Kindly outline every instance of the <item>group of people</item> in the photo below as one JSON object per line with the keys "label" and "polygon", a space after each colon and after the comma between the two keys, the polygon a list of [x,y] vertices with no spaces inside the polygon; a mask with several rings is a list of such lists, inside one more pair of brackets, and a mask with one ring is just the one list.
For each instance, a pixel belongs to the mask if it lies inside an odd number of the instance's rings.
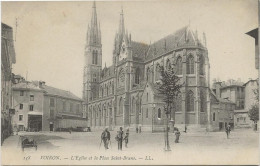
{"label": "group of people", "polygon": [[[127,149],[127,145],[129,141],[129,129],[126,130],[125,135],[124,134],[123,128],[121,126],[119,131],[117,131],[117,134],[115,138],[118,143],[118,150],[122,150],[122,147],[123,141],[125,142],[125,146]],[[108,147],[110,142],[110,147],[111,145],[111,139],[110,141],[111,137],[110,132],[109,133],[108,128],[104,128],[106,129],[102,132],[101,137],[101,144],[103,141],[105,149],[105,150],[109,149]]]}

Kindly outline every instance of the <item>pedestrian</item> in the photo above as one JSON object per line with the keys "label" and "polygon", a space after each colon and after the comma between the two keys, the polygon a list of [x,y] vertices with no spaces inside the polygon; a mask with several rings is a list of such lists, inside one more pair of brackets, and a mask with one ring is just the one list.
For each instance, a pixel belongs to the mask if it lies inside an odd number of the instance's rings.
{"label": "pedestrian", "polygon": [[185,124],[185,129],[184,131],[186,134],[187,130],[187,126]]}
{"label": "pedestrian", "polygon": [[138,133],[138,127],[136,127],[136,133]]}
{"label": "pedestrian", "polygon": [[127,149],[127,145],[129,140],[129,129],[127,129],[124,139],[125,141],[125,146]]}
{"label": "pedestrian", "polygon": [[178,128],[177,131],[175,133],[176,136],[175,143],[179,143],[179,139],[181,134],[180,133]]}
{"label": "pedestrian", "polygon": [[123,136],[123,129],[121,126],[119,131],[117,131],[116,141],[118,142],[118,150],[122,150],[122,146]]}
{"label": "pedestrian", "polygon": [[102,132],[101,137],[101,141],[103,141],[105,149],[105,150],[109,149],[108,146],[110,139],[110,131],[109,133],[108,128],[104,128],[106,129]]}
{"label": "pedestrian", "polygon": [[231,130],[230,125],[227,125],[225,130],[227,137],[228,138],[229,138],[230,132]]}
{"label": "pedestrian", "polygon": [[141,126],[139,126],[139,133],[141,133]]}

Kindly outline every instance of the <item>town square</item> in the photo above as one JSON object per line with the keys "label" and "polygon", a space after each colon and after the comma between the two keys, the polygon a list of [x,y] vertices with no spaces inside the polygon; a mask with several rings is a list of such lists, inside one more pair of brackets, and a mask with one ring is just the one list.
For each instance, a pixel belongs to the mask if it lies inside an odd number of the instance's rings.
{"label": "town square", "polygon": [[165,1],[132,1],[30,2],[2,2],[1,49],[2,65],[1,90],[1,156],[3,165],[45,165],[70,164],[74,165],[143,164],[199,165],[204,164],[219,165],[259,165],[259,47],[258,43],[259,1],[255,0],[214,0],[216,1],[200,0]]}

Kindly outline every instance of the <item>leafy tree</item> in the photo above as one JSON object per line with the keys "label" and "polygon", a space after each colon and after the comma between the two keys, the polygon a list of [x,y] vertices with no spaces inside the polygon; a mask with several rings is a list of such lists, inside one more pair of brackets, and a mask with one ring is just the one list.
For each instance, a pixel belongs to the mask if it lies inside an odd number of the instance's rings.
{"label": "leafy tree", "polygon": [[251,121],[252,120],[254,122],[255,126],[254,125],[254,130],[256,130],[256,125],[258,120],[259,122],[259,84],[257,80],[257,88],[253,90],[253,91],[255,95],[255,97],[257,101],[254,105],[252,105],[248,112],[248,115]]}
{"label": "leafy tree", "polygon": [[259,119],[259,108],[258,104],[256,104],[252,105],[252,106],[249,110],[248,114],[250,119],[251,120],[255,123],[257,123],[257,122]]}
{"label": "leafy tree", "polygon": [[170,150],[169,142],[168,133],[169,114],[171,114],[172,108],[173,103],[178,94],[181,92],[181,88],[183,85],[180,81],[180,79],[176,74],[172,65],[171,65],[165,70],[164,66],[160,66],[160,71],[161,77],[157,87],[158,93],[163,97],[163,101],[165,102],[164,110],[166,115],[167,120],[166,125],[166,149],[164,150]]}

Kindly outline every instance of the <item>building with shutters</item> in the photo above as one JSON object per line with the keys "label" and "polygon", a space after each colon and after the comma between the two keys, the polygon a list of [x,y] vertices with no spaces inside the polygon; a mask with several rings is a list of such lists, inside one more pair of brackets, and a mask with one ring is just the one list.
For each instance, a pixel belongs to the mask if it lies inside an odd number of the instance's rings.
{"label": "building with shutters", "polygon": [[15,109],[15,113],[12,119],[13,129],[20,131],[57,131],[68,128],[87,127],[87,122],[86,115],[83,111],[83,101],[79,98],[70,92],[52,87],[47,85],[42,81],[34,81],[30,82],[20,78],[16,76],[15,84],[12,89],[13,93],[13,104]]}

